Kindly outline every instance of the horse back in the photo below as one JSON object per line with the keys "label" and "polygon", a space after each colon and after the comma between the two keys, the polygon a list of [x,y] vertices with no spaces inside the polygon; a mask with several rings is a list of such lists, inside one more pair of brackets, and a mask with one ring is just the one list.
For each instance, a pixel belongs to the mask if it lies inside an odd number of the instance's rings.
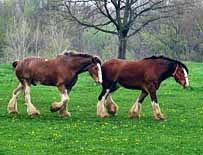
{"label": "horse back", "polygon": [[109,60],[102,65],[102,71],[104,78],[104,80],[118,83],[118,84],[127,88],[134,89],[143,89],[149,82],[154,81],[158,81],[159,79],[162,68],[157,66],[161,66],[163,65],[158,63],[160,62],[157,62],[149,60],[133,61],[129,61],[117,59],[113,59]]}
{"label": "horse back", "polygon": [[60,61],[59,62],[59,58],[54,59],[38,58],[27,58],[18,62],[18,63],[15,69],[16,75],[21,82],[25,79],[29,81],[33,84],[35,84],[35,82],[38,82],[42,84],[49,85],[57,85],[57,81],[58,83],[60,79],[62,83],[65,79],[67,74],[69,74],[70,73],[66,73],[70,71],[62,60]]}
{"label": "horse back", "polygon": [[142,61],[129,61],[117,59],[113,59],[106,61],[102,66],[102,72],[107,78],[112,80],[116,80],[122,77],[122,76],[130,78],[132,75],[133,77],[136,76],[143,77],[145,72],[148,70],[146,64]]}

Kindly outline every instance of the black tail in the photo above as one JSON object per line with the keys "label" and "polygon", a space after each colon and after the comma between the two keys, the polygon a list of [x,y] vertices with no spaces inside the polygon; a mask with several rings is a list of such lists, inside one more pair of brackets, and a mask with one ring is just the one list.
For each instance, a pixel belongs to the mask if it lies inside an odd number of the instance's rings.
{"label": "black tail", "polygon": [[13,68],[17,68],[16,67],[18,63],[18,61],[14,61],[12,64]]}

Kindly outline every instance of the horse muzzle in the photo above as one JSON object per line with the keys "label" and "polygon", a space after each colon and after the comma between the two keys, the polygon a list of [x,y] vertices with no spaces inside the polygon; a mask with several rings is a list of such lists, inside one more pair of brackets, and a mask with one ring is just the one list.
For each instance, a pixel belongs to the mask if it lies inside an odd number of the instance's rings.
{"label": "horse muzzle", "polygon": [[101,85],[103,81],[98,79],[95,80],[98,85]]}
{"label": "horse muzzle", "polygon": [[189,83],[185,83],[183,86],[184,89],[189,87]]}

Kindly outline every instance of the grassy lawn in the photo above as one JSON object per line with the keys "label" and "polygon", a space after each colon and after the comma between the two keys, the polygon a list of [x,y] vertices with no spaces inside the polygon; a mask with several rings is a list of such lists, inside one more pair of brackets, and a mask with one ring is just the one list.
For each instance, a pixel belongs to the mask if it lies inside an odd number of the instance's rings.
{"label": "grassy lawn", "polygon": [[166,121],[155,121],[152,117],[152,110],[149,98],[147,97],[143,104],[142,109],[141,118],[137,120],[128,119],[128,111],[140,92],[121,88],[112,96],[119,106],[119,111],[117,116],[103,119],[96,117],[96,110],[97,98],[102,88],[96,85],[87,73],[81,74],[77,83],[71,92],[70,97],[69,110],[72,115],[70,118],[60,118],[57,113],[52,113],[49,111],[51,103],[60,100],[60,95],[55,87],[47,87],[39,85],[32,88],[31,93],[33,103],[42,114],[31,118],[27,116],[26,109],[22,94],[18,101],[19,116],[7,114],[7,105],[13,90],[17,85],[17,81],[10,65],[0,65],[0,155],[10,155],[15,154],[19,155],[42,154],[70,154],[74,155],[85,154],[99,154],[103,155],[108,154],[125,154],[160,155],[192,155],[203,154],[203,75],[203,64],[199,63],[194,63],[188,62],[189,74],[189,80],[192,88],[184,89],[171,78],[163,82],[158,92],[158,98],[161,109],[166,118]]}

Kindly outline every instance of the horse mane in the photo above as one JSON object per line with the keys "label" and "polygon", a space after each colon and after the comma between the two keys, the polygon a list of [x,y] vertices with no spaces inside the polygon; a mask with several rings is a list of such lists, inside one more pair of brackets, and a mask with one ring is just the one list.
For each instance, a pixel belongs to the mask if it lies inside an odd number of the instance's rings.
{"label": "horse mane", "polygon": [[85,53],[74,52],[76,51],[72,52],[74,51],[67,51],[62,54],[66,56],[76,57],[80,57],[89,58],[93,56]]}
{"label": "horse mane", "polygon": [[93,58],[93,61],[95,61],[101,64],[102,62],[102,61],[99,56],[95,55],[91,55],[86,53],[81,53],[74,51],[67,51],[65,52],[64,52],[60,55],[63,55],[71,57],[78,57],[89,58]]}
{"label": "horse mane", "polygon": [[186,65],[181,62],[180,61],[169,58],[162,55],[160,56],[153,56],[145,58],[144,59],[144,60],[153,59],[162,59],[174,62],[174,63],[178,64],[184,68],[185,68],[188,74],[188,69]]}

